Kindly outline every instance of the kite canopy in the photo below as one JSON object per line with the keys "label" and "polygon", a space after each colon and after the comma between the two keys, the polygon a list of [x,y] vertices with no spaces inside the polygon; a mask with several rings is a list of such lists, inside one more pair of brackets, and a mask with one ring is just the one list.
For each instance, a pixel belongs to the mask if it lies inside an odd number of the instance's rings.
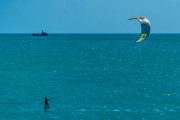
{"label": "kite canopy", "polygon": [[133,17],[128,20],[133,20],[138,19],[141,25],[141,34],[139,40],[135,41],[138,42],[140,42],[147,38],[150,32],[151,27],[150,24],[149,20],[146,18],[138,16],[139,17]]}

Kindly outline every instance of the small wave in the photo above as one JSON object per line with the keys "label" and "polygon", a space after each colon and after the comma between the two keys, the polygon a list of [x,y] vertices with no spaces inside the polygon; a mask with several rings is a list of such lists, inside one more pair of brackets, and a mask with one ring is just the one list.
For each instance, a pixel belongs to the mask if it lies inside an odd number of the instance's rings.
{"label": "small wave", "polygon": [[115,108],[114,112],[120,112],[120,110],[116,110]]}

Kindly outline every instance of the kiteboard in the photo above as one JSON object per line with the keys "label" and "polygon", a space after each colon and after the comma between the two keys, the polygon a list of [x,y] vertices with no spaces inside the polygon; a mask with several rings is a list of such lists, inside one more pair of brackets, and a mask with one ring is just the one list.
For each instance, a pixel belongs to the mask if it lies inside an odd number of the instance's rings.
{"label": "kiteboard", "polygon": [[47,108],[51,108],[49,106],[48,107],[44,107],[45,112]]}

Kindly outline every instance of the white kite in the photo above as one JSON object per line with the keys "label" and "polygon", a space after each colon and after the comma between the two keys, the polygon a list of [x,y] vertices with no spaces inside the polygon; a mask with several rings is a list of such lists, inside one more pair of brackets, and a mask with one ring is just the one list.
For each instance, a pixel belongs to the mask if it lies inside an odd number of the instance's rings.
{"label": "white kite", "polygon": [[138,42],[140,42],[147,38],[150,32],[151,28],[149,20],[146,18],[138,16],[139,17],[133,17],[128,20],[131,20],[138,19],[141,25],[141,34],[139,40],[135,41]]}

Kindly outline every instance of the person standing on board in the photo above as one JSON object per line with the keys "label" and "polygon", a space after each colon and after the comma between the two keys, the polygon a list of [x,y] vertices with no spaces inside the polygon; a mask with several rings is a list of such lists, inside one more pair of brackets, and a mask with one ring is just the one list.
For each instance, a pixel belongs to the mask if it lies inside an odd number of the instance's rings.
{"label": "person standing on board", "polygon": [[46,112],[46,108],[50,108],[48,102],[48,100],[45,96],[45,107],[44,108]]}

